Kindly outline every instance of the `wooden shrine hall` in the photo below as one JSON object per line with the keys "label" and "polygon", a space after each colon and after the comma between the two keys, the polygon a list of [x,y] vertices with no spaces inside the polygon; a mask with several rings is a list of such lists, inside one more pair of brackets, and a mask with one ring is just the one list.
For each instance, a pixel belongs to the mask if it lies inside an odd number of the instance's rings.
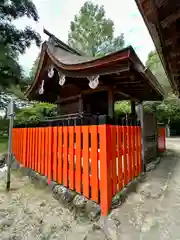
{"label": "wooden shrine hall", "polygon": [[49,40],[43,43],[38,67],[35,79],[34,81],[26,93],[27,97],[32,100],[45,101],[58,104],[60,107],[60,114],[71,114],[79,112],[94,114],[104,114],[113,117],[114,115],[114,102],[121,100],[132,100],[132,110],[135,109],[135,102],[162,100],[163,98],[163,90],[159,83],[150,71],[149,69],[145,68],[140,60],[131,46],[123,49],[119,51],[100,58],[93,58],[82,55],[62,42],[49,32],[45,30],[43,31],[49,35]]}
{"label": "wooden shrine hall", "polygon": [[[34,81],[25,94],[29,99],[59,104],[60,115],[53,119],[46,119],[38,122],[24,123],[14,126],[13,131],[12,151],[17,161],[24,166],[33,170],[47,177],[48,183],[53,181],[101,205],[101,215],[107,215],[111,209],[113,197],[133,180],[146,170],[146,163],[153,157],[157,157],[158,144],[157,122],[153,115],[143,115],[143,101],[163,100],[163,89],[150,71],[143,66],[132,47],[128,47],[100,58],[92,58],[82,55],[45,30],[45,33],[49,35],[49,40],[43,43],[38,68]],[[121,100],[131,100],[131,116],[118,118],[114,114],[114,103]],[[136,112],[135,104],[139,104],[139,116]],[[163,140],[162,152],[165,149]]]}

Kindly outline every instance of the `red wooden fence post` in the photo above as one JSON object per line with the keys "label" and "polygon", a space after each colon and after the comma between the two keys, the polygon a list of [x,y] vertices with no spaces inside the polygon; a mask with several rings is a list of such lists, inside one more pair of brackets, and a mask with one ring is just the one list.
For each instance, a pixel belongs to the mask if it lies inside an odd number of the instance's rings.
{"label": "red wooden fence post", "polygon": [[166,128],[164,128],[164,152],[166,149]]}
{"label": "red wooden fence post", "polygon": [[27,156],[27,128],[24,128],[23,130],[24,134],[23,139],[23,166],[25,167],[26,166]]}
{"label": "red wooden fence post", "polygon": [[57,174],[58,172],[57,167],[58,169],[57,160],[57,155],[58,139],[58,127],[56,126],[52,128],[53,132],[53,144],[52,148],[53,152],[52,162],[53,162],[52,166],[53,172],[53,181],[56,181],[57,183],[58,179]]}
{"label": "red wooden fence post", "polygon": [[93,125],[95,126],[90,126],[91,138],[91,155],[90,153],[91,161],[91,167],[92,171],[91,176],[91,195],[91,199],[95,201],[96,202],[98,202],[99,196],[98,175],[98,132],[97,125]]}
{"label": "red wooden fence post", "polygon": [[158,148],[159,152],[164,152],[166,149],[166,129],[161,127],[159,128],[158,129]]}
{"label": "red wooden fence post", "polygon": [[48,171],[48,182],[49,184],[52,180],[52,138],[53,140],[52,135],[52,127],[48,127],[48,138],[47,140],[48,144],[47,142],[48,152],[48,165],[47,163]]}
{"label": "red wooden fence post", "polygon": [[99,132],[100,140],[100,200],[101,212],[103,216],[109,215],[108,214],[109,212],[111,207],[112,201],[112,184],[111,177],[110,158],[110,148],[108,147],[111,147],[110,140],[110,134],[111,136],[110,129],[110,125],[107,124],[107,118],[105,117],[100,117],[99,122],[100,120],[100,124],[98,128]]}

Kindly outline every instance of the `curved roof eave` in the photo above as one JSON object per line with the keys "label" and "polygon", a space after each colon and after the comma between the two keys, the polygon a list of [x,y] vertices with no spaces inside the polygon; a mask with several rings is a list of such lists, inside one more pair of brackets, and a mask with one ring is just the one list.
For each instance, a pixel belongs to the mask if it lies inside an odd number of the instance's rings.
{"label": "curved roof eave", "polygon": [[131,46],[125,48],[117,52],[104,56],[100,58],[91,58],[83,56],[76,55],[57,47],[53,45],[48,42],[44,42],[42,46],[39,63],[34,81],[25,94],[28,97],[32,93],[35,86],[38,81],[43,65],[46,55],[50,59],[59,70],[64,71],[74,72],[75,75],[77,71],[81,71],[89,69],[89,70],[100,67],[107,67],[114,62],[114,65],[124,60],[129,60],[135,67],[136,71],[142,74],[145,78],[151,82],[152,87],[157,90],[162,97],[164,92],[161,86],[156,79],[151,76],[153,74],[147,74],[147,71],[142,63]]}
{"label": "curved roof eave", "polygon": [[[74,59],[67,61],[63,61],[57,57],[53,56],[56,55],[52,50],[50,43],[49,43],[45,41],[42,45],[42,49],[41,51],[40,58],[38,66],[34,80],[32,84],[26,92],[25,95],[28,96],[33,89],[35,85],[38,80],[43,64],[44,59],[46,54],[50,59],[56,66],[58,68],[62,70],[76,72],[76,71],[89,69],[104,65],[108,65],[109,63],[116,62],[120,60],[127,59],[129,56],[131,50],[132,52],[132,47],[130,46],[119,51],[102,57],[100,58],[91,58],[83,56],[76,55],[68,52],[62,49],[58,51],[60,51],[70,55],[70,57],[74,56],[77,60],[78,61],[74,61]],[[56,48],[55,50],[56,50],[60,48]]]}
{"label": "curved roof eave", "polygon": [[34,87],[39,77],[39,76],[43,63],[46,51],[46,47],[43,43],[42,47],[39,61],[35,76],[34,80],[30,87],[29,87],[25,93],[25,95],[27,98]]}

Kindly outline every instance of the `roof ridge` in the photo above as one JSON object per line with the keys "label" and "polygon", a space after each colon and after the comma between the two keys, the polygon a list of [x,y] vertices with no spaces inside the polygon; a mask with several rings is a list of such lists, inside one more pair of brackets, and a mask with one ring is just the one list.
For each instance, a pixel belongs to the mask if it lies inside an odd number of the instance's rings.
{"label": "roof ridge", "polygon": [[47,31],[44,27],[43,32],[56,42],[59,47],[71,53],[76,54],[80,56],[84,56],[76,50],[71,47],[70,46],[59,39],[53,34],[48,31]]}

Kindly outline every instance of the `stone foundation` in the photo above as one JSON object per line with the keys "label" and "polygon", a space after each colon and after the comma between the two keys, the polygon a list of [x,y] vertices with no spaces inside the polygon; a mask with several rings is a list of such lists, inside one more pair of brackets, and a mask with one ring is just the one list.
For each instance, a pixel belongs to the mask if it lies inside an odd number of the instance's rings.
{"label": "stone foundation", "polygon": [[101,212],[100,206],[93,201],[88,199],[72,190],[68,189],[62,185],[57,184],[56,182],[52,181],[48,184],[48,178],[36,172],[31,169],[26,168],[21,165],[14,159],[13,160],[12,165],[12,169],[18,169],[24,175],[28,176],[30,179],[30,181],[38,187],[42,188],[49,187],[49,188],[52,192],[53,197],[63,205],[69,209],[70,211],[74,211],[76,217],[77,216],[86,217],[90,220],[94,221],[99,219]]}
{"label": "stone foundation", "polygon": [[[62,185],[57,184],[56,182],[52,181],[48,184],[48,178],[36,172],[31,169],[26,168],[21,165],[14,159],[13,160],[12,165],[12,169],[19,169],[23,175],[25,175],[29,177],[31,182],[37,186],[38,187],[43,188],[48,187],[51,191],[54,198],[71,211],[75,212],[75,216],[79,216],[86,217],[93,221],[98,219],[100,217],[101,211],[100,206],[93,201],[88,199],[72,190],[68,189]],[[136,188],[139,183],[144,181],[145,177],[146,179],[146,174],[142,174],[137,178],[135,179],[131,182],[123,189],[114,196],[112,200],[112,209],[116,208],[123,204],[126,200],[128,194],[132,192],[136,192]]]}

